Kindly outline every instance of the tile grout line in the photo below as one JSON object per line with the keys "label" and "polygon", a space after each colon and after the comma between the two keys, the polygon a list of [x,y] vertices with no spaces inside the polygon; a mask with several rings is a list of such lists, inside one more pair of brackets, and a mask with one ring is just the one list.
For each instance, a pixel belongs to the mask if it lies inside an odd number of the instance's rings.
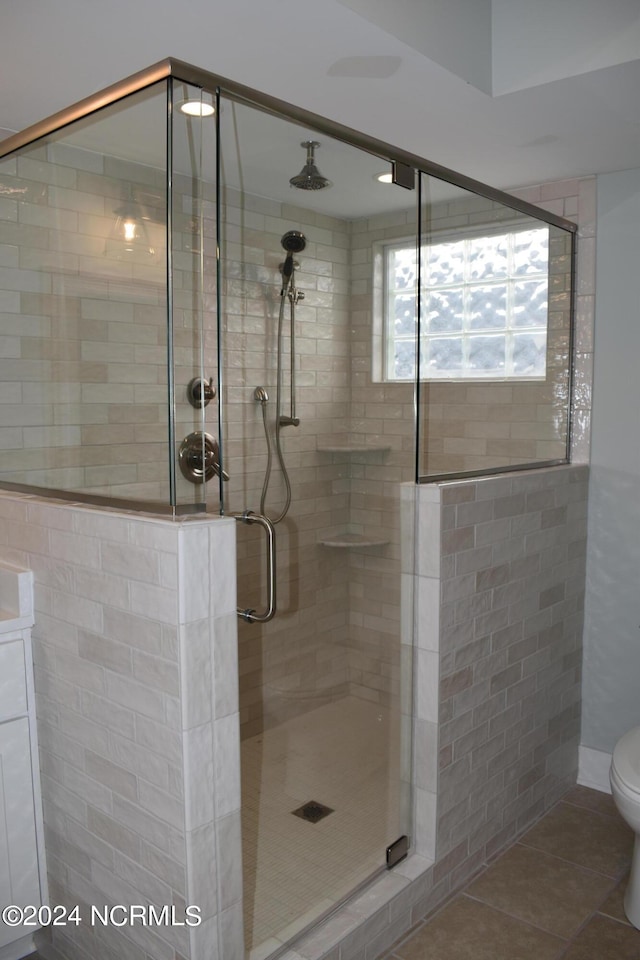
{"label": "tile grout line", "polygon": [[554,854],[535,846],[530,843],[525,843],[522,839],[516,842],[530,850],[534,850],[559,861],[578,868],[588,873],[615,881],[616,883],[621,881],[625,876],[628,871],[628,865],[626,865],[620,874],[611,875],[587,866]]}
{"label": "tile grout line", "polygon": [[506,910],[470,894],[465,890],[460,892],[459,897],[464,896],[473,901],[491,909],[518,922],[530,927],[555,938],[566,944],[570,942],[570,938],[563,937],[558,934],[543,927],[538,924],[515,915]]}
{"label": "tile grout line", "polygon": [[[384,960],[404,960],[402,955],[404,946],[413,939],[440,914],[448,907],[463,897],[503,915],[520,924],[551,936],[559,942],[559,951],[554,959],[558,960],[567,955],[573,945],[593,921],[599,917],[606,921],[611,921],[623,928],[633,929],[633,925],[603,911],[604,904],[624,881],[628,866],[616,876],[603,872],[565,858],[525,842],[524,837],[537,824],[534,824],[520,837],[489,862],[484,864],[473,878],[467,881],[464,887],[448,898],[431,914],[425,917],[384,956]],[[564,937],[539,925],[492,904],[468,892],[470,887],[474,883],[501,860],[508,852],[519,845],[544,857],[549,857],[583,873],[609,881],[608,888],[570,937]],[[605,818],[604,823],[617,821],[615,815],[600,812],[585,804],[574,803],[566,797],[561,799],[536,822],[539,823],[561,804],[565,804],[587,814],[595,814],[600,818]]]}

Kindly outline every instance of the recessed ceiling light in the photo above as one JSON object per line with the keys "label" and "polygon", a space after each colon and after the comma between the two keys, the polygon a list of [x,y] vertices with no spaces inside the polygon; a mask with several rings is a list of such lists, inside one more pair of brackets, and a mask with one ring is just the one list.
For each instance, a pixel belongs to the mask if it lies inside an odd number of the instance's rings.
{"label": "recessed ceiling light", "polygon": [[393,176],[391,172],[386,172],[378,174],[373,178],[382,183],[393,183]]}
{"label": "recessed ceiling light", "polygon": [[187,115],[194,117],[205,117],[213,115],[215,111],[214,106],[210,103],[197,99],[192,100],[187,100],[180,104],[180,110]]}

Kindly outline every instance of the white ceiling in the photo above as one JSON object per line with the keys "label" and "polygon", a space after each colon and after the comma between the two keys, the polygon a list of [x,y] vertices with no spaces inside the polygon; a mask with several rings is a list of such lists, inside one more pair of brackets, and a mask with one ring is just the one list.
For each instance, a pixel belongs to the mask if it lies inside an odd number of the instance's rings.
{"label": "white ceiling", "polygon": [[183,0],[182,5],[159,0],[0,0],[0,127],[17,131],[167,56],[181,59],[315,112],[503,190],[540,181],[640,167],[640,0],[503,0],[264,0]]}

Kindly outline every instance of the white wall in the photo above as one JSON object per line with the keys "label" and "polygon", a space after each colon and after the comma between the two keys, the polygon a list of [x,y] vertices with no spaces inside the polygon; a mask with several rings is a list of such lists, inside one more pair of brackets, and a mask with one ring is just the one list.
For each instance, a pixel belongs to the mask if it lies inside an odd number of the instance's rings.
{"label": "white wall", "polygon": [[491,78],[492,0],[431,0],[426,4],[420,0],[395,0],[394,4],[383,0],[338,0],[369,22],[376,25],[484,92],[491,93]]}
{"label": "white wall", "polygon": [[560,3],[555,0],[492,0],[493,27],[492,40],[493,73],[492,82],[493,97],[597,70],[637,59],[640,34],[640,9],[636,0],[564,0]]}
{"label": "white wall", "polygon": [[640,372],[640,298],[637,287],[640,270],[640,170],[629,170],[598,177],[598,202],[594,389],[593,404],[592,465],[590,482],[584,646],[583,718],[582,743],[586,747],[610,753],[621,733],[640,723]]}

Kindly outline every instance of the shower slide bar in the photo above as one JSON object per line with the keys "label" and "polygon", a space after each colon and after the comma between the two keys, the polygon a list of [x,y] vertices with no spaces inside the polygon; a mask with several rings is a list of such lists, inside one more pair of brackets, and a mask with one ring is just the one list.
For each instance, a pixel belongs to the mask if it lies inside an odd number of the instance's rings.
{"label": "shower slide bar", "polygon": [[237,616],[249,623],[257,622],[262,623],[267,622],[273,618],[276,612],[276,578],[275,529],[273,524],[269,518],[261,514],[257,514],[252,511],[248,510],[240,514],[231,514],[237,521],[251,525],[258,524],[266,531],[267,586],[267,607],[261,614],[250,608],[245,609],[237,608]]}

